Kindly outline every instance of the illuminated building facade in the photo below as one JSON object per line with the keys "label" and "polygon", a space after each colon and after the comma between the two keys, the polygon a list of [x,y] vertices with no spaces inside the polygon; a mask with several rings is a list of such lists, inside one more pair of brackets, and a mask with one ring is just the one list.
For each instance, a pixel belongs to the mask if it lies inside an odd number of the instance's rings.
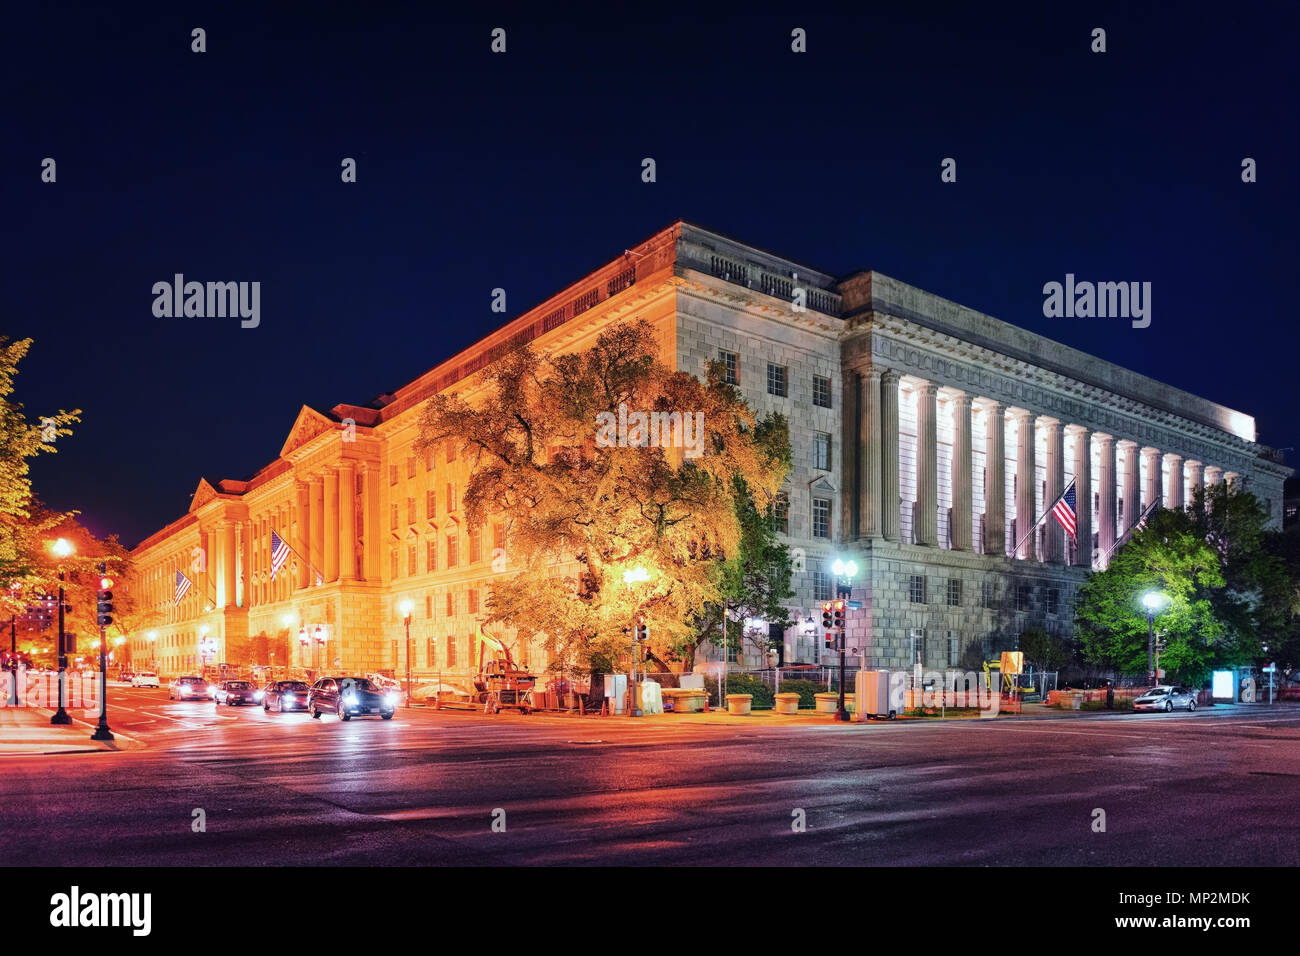
{"label": "illuminated building facade", "polygon": [[[794,626],[780,635],[786,661],[821,661],[818,602],[833,595],[832,559],[854,556],[860,568],[853,595],[865,606],[851,616],[849,643],[867,666],[956,666],[1009,646],[1029,626],[1069,633],[1074,596],[1089,567],[1101,567],[1152,500],[1181,506],[1201,484],[1234,480],[1257,495],[1280,524],[1285,468],[1278,454],[1256,442],[1254,419],[871,271],[838,278],[679,221],[402,388],[366,404],[301,410],[277,458],[249,480],[201,480],[188,514],[137,546],[135,585],[158,618],[152,652],[144,633],[133,635],[133,659],[153,656],[164,675],[194,670],[205,638],[213,660],[268,663],[303,671],[405,672],[405,643],[400,604],[413,602],[411,667],[418,677],[466,685],[475,665],[477,623],[494,577],[510,571],[505,531],[498,523],[470,529],[459,505],[468,470],[451,448],[420,457],[413,449],[421,403],[443,389],[474,400],[478,371],[527,341],[542,350],[581,351],[612,323],[642,317],[657,330],[666,363],[700,376],[717,359],[758,414],[777,410],[789,418],[795,462],[775,521],[796,558]],[[1024,534],[1072,481],[1077,482],[1078,547],[1051,518]],[[750,621],[738,665],[767,663],[765,624]],[[272,582],[270,538],[273,529],[297,552]],[[537,670],[547,664],[540,649],[516,644],[516,657]],[[177,569],[195,582],[178,606],[173,604]]]}

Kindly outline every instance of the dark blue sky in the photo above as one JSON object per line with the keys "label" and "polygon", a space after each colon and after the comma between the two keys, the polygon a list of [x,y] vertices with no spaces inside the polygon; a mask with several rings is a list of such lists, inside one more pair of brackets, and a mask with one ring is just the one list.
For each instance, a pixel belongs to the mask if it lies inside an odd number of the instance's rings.
{"label": "dark blue sky", "polygon": [[[33,471],[38,492],[54,507],[81,509],[89,526],[132,543],[184,513],[200,475],[243,478],[274,458],[301,404],[361,403],[412,378],[501,324],[488,308],[491,288],[506,288],[512,317],[680,216],[835,274],[870,267],[1256,416],[1263,443],[1300,447],[1295,413],[1297,250],[1296,3],[1126,4],[1048,4],[1048,9],[903,4],[846,15],[802,2],[770,15],[748,5],[718,5],[719,13],[568,8],[566,13],[443,13],[429,6],[276,4],[242,14],[229,4],[116,5],[129,13],[72,5],[7,11],[3,40],[3,334],[35,337],[16,396],[34,416],[57,406],[84,408],[84,423]],[[1070,272],[1082,279],[1151,281],[1154,321],[1143,331],[1120,319],[1044,319],[1042,286]],[[178,272],[192,279],[261,281],[261,327],[244,331],[235,319],[155,319],[151,285]],[[358,184],[339,183],[342,157],[358,159]],[[507,28],[508,53],[489,54],[489,31]],[[1089,53],[1090,30],[1107,28],[1108,53]],[[940,159],[957,158],[958,183],[939,182]],[[808,54],[788,51],[794,26],[808,30]],[[57,159],[58,184],[38,181],[43,157]],[[208,53],[190,53],[190,29],[206,28]],[[1257,159],[1259,183],[1241,183],[1240,161]],[[657,160],[658,183],[640,182],[640,160]]]}

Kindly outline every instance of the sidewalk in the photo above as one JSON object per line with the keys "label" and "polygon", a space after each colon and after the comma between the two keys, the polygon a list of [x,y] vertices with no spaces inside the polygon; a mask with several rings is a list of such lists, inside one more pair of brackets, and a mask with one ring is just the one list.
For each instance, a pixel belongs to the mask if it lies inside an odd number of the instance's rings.
{"label": "sidewalk", "polygon": [[51,725],[50,721],[53,711],[41,708],[23,707],[0,707],[0,756],[46,755],[108,751],[113,752],[139,748],[140,744],[135,739],[113,732],[117,740],[101,742],[89,739],[95,725],[74,715],[72,724],[59,726]]}

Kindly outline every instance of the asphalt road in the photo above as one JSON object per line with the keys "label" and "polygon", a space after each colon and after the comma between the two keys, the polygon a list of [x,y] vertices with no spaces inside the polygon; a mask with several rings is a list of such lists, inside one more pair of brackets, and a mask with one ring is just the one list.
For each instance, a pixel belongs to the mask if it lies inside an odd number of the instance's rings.
{"label": "asphalt road", "polygon": [[[0,858],[8,865],[612,864],[1247,865],[1300,865],[1300,708],[1290,705],[1203,709],[1193,714],[1101,714],[1058,719],[1011,719],[777,727],[679,725],[631,720],[403,710],[392,721],[321,718],[166,701],[166,691],[115,691],[109,714],[114,728],[137,735],[148,746],[131,752],[7,758],[0,761]],[[1105,831],[1096,833],[1097,809],[1105,812]],[[196,811],[201,811],[206,831],[195,831]]]}

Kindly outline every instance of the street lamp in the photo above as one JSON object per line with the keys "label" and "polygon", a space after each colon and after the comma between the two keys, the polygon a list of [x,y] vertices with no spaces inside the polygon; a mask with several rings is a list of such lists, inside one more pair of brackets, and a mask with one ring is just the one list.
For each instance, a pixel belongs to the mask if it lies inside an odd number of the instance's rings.
{"label": "street lamp", "polygon": [[1157,682],[1154,653],[1155,647],[1155,638],[1153,625],[1155,612],[1165,604],[1165,596],[1157,591],[1150,591],[1143,595],[1142,602],[1146,610],[1148,625],[1148,670],[1150,683],[1154,686]]}
{"label": "street lamp", "polygon": [[399,606],[403,615],[405,628],[405,663],[406,695],[405,706],[409,709],[410,705],[412,688],[410,662],[410,631],[413,602],[409,599],[404,599]]}
{"label": "street lamp", "polygon": [[832,565],[832,570],[838,579],[837,586],[837,620],[839,660],[839,680],[837,713],[835,719],[839,722],[848,722],[850,718],[847,710],[845,692],[846,666],[846,639],[844,623],[847,609],[847,602],[851,597],[853,577],[857,575],[858,567],[856,561],[836,559]]}
{"label": "street lamp", "polygon": [[59,538],[51,546],[52,553],[61,561],[58,568],[59,591],[58,596],[58,707],[51,719],[51,725],[68,725],[72,721],[65,708],[66,690],[67,648],[65,630],[65,594],[64,589],[65,573],[61,560],[74,554],[75,549],[72,544],[65,539]]}

